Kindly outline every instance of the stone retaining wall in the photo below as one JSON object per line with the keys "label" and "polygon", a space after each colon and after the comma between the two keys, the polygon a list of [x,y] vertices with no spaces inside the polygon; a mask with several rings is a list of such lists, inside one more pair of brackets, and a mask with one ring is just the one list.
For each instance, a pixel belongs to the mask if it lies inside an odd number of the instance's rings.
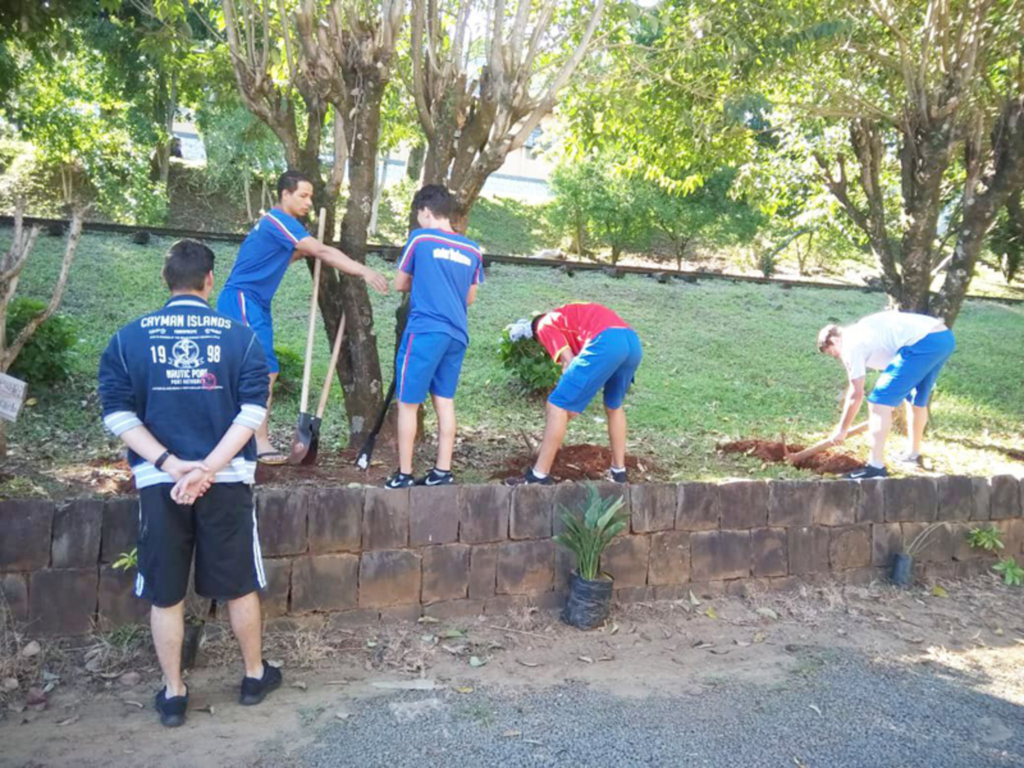
{"label": "stone retaining wall", "polygon": [[[963,534],[979,521],[990,521],[1004,532],[1005,554],[1020,558],[1024,541],[1021,481],[1012,476],[977,478],[951,476],[860,481],[751,481],[620,486],[600,484],[601,494],[624,494],[631,519],[629,534],[617,537],[606,551],[602,565],[614,578],[619,602],[678,598],[687,594],[740,594],[748,588],[784,588],[798,581],[832,577],[848,584],[881,579],[892,555],[930,522],[946,523],[919,558],[918,576],[928,579],[974,575],[992,563],[967,547]],[[550,538],[561,529],[557,505],[578,508],[586,492],[582,484],[509,488],[490,484],[392,491],[342,488],[267,490],[258,492],[260,536],[269,586],[264,596],[265,614],[271,617],[322,611],[339,612],[339,622],[370,622],[386,616],[413,619],[424,613],[442,618],[504,612],[523,598],[544,609],[561,605],[573,559]],[[38,633],[75,634],[145,619],[147,607],[132,595],[133,574],[113,569],[111,563],[134,546],[138,512],[135,497],[57,503],[33,500],[0,502],[0,588],[16,618]]]}

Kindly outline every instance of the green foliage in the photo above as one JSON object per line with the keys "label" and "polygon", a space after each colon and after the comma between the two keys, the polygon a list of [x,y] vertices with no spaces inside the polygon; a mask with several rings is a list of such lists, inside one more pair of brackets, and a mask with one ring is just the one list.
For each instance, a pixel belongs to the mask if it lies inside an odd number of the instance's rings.
{"label": "green foliage", "polygon": [[[510,198],[479,198],[471,210],[467,235],[480,244],[486,252],[507,255],[531,255],[546,247],[552,237],[547,221],[545,204],[533,204]],[[411,196],[406,201],[407,207]]]}
{"label": "green foliage", "polygon": [[776,270],[776,254],[772,251],[765,251],[758,257],[758,266],[762,274],[766,278],[771,278]]}
{"label": "green foliage", "polygon": [[991,552],[996,550],[1000,550],[1004,548],[1001,531],[992,525],[987,528],[972,528],[966,536],[969,545],[973,548]]}
{"label": "green foliage", "polygon": [[566,528],[565,532],[553,537],[555,541],[564,546],[575,555],[579,577],[589,580],[596,580],[600,574],[600,561],[602,553],[611,540],[628,525],[629,516],[621,511],[625,500],[619,495],[602,498],[596,486],[588,483],[586,498],[582,509],[578,515],[559,504],[559,511]]}
{"label": "green foliage", "polygon": [[[78,338],[71,320],[64,316],[55,314],[38,327],[22,349],[8,373],[32,384],[50,386],[67,380],[71,372],[71,351]],[[29,322],[44,311],[47,305],[41,301],[23,297],[14,299],[8,307],[6,340],[9,345]]]}
{"label": "green foliage", "polygon": [[302,381],[304,362],[303,357],[288,346],[280,345],[275,345],[274,350],[279,362],[280,369],[275,388],[287,393],[294,393],[299,391]]}
{"label": "green foliage", "polygon": [[1024,214],[1021,207],[1021,194],[1010,197],[1010,202],[1001,210],[989,235],[989,247],[999,260],[1000,269],[1007,284],[1014,280],[1024,259]]}
{"label": "green foliage", "polygon": [[126,570],[138,567],[138,552],[136,547],[128,552],[123,552],[112,564],[113,569]]}
{"label": "green foliage", "polygon": [[552,227],[560,234],[568,237],[570,242],[569,252],[581,255],[589,254],[588,248],[595,191],[604,184],[605,168],[593,158],[588,157],[577,161],[566,161],[559,164],[550,175],[549,182],[554,198],[547,211]]}
{"label": "green foliage", "polygon": [[506,370],[512,373],[522,391],[531,394],[547,394],[554,388],[560,376],[560,370],[540,343],[531,338],[524,338],[513,341],[507,328],[502,333],[498,349],[498,357]]}
{"label": "green foliage", "polygon": [[1005,584],[1012,586],[1020,586],[1024,585],[1024,569],[1016,561],[1014,557],[1008,557],[1000,560],[997,564],[993,566],[994,570],[1002,575]]}

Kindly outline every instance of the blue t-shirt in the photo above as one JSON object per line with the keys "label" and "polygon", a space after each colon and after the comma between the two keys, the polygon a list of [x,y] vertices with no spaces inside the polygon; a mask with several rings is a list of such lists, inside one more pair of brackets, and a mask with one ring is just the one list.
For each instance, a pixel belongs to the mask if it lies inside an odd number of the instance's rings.
{"label": "blue t-shirt", "polygon": [[269,311],[275,293],[290,263],[296,244],[310,234],[301,223],[279,208],[273,208],[260,219],[242,243],[232,270],[222,290],[241,290]]}
{"label": "blue t-shirt", "polygon": [[437,229],[419,229],[413,231],[403,250],[398,269],[412,276],[411,305],[405,333],[442,332],[468,345],[467,295],[471,286],[484,282],[482,254],[478,244],[460,235]]}

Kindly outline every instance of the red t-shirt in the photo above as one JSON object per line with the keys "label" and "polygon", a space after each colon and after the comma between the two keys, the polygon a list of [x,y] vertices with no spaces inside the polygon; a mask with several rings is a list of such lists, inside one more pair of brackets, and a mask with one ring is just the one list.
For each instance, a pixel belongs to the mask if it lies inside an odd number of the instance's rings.
{"label": "red t-shirt", "polygon": [[547,350],[556,363],[563,350],[569,349],[573,356],[578,355],[587,342],[608,328],[629,328],[628,324],[612,310],[597,303],[572,303],[557,308],[547,313],[537,326],[537,339]]}

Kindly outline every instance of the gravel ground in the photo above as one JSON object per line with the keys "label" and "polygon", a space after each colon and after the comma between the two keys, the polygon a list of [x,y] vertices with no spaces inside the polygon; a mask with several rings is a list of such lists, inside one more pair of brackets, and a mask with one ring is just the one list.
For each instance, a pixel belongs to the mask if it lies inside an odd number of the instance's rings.
{"label": "gravel ground", "polygon": [[358,766],[362,768],[440,765],[446,768],[496,766],[670,766],[850,768],[974,768],[1024,766],[1024,708],[979,689],[985,681],[925,665],[912,670],[865,661],[858,656],[831,651],[807,654],[798,671],[781,686],[723,685],[702,692],[674,697],[621,698],[572,683],[532,692],[477,688],[464,694],[450,688],[434,692],[410,692],[345,704],[351,714],[345,721],[334,719],[302,748],[277,744],[262,754],[259,766]]}

